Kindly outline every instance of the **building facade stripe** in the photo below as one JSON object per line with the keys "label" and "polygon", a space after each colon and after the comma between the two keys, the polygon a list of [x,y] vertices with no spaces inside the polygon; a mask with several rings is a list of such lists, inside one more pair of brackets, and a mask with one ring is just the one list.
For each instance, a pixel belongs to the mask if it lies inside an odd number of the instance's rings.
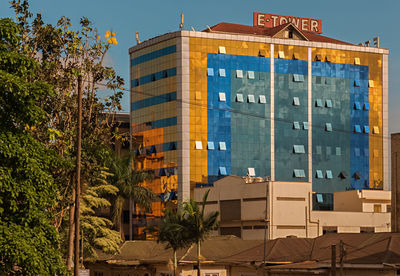
{"label": "building facade stripe", "polygon": [[171,54],[176,52],[176,45],[172,45],[172,46],[167,47],[150,53],[136,57],[132,59],[131,60],[131,66],[135,66],[142,63],[147,62],[154,59],[167,55]]}

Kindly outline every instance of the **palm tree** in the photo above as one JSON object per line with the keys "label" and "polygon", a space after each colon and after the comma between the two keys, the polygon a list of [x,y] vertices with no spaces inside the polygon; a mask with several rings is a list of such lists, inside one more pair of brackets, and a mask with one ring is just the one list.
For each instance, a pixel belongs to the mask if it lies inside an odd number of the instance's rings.
{"label": "palm tree", "polygon": [[187,247],[191,244],[191,240],[188,234],[189,234],[187,225],[187,221],[185,220],[184,213],[177,209],[166,208],[164,211],[164,216],[158,229],[150,228],[150,232],[156,233],[158,237],[158,242],[166,243],[166,249],[171,248],[173,251],[173,261],[174,259],[173,268],[173,275],[176,275],[177,262],[177,258],[176,254],[178,249],[181,249]]}
{"label": "palm tree", "polygon": [[183,202],[183,210],[185,221],[187,224],[187,229],[189,237],[192,243],[197,243],[197,265],[198,269],[197,271],[197,275],[200,276],[200,269],[201,247],[201,242],[207,238],[211,231],[216,229],[218,225],[218,219],[219,213],[218,211],[212,212],[206,216],[204,215],[205,207],[210,189],[204,194],[201,209],[201,211],[198,203],[192,199],[188,202]]}
{"label": "palm tree", "polygon": [[[113,223],[121,233],[121,238],[125,240],[122,224],[122,217],[123,207],[126,201],[131,199],[147,212],[151,212],[152,206],[152,202],[155,198],[155,195],[151,189],[139,185],[144,182],[153,180],[154,176],[153,172],[148,170],[134,171],[132,168],[133,155],[129,155],[122,157],[114,157],[109,167],[112,174],[110,178],[111,183],[120,190],[114,198],[112,217]],[[131,215],[131,206],[129,206],[130,210],[130,217]]]}

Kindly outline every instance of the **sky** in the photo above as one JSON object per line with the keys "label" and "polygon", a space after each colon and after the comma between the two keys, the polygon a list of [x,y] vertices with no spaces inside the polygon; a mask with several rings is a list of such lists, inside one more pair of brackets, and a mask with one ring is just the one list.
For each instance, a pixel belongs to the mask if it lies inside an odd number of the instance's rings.
{"label": "sky", "polygon": [[[400,0],[284,0],[269,1],[265,0],[203,0],[199,1],[187,0],[153,0],[149,1],[125,0],[116,0],[112,1],[102,0],[30,0],[31,13],[41,13],[45,23],[55,24],[62,15],[71,19],[74,28],[79,29],[79,19],[84,16],[91,20],[100,33],[104,33],[108,30],[114,30],[119,44],[111,49],[107,58],[107,63],[115,68],[118,74],[124,78],[126,83],[125,87],[129,90],[129,58],[128,49],[136,44],[135,34],[138,30],[141,41],[169,32],[178,30],[180,19],[180,14],[184,13],[184,29],[190,30],[193,28],[198,31],[222,22],[252,25],[253,12],[260,12],[321,19],[323,35],[355,44],[369,40],[376,36],[380,36],[380,47],[390,49],[389,60],[389,133],[400,132],[400,41],[398,26],[398,19],[400,8]],[[0,17],[16,18],[7,0],[0,0]],[[128,92],[123,99],[123,105],[124,111],[129,112],[129,97]]]}

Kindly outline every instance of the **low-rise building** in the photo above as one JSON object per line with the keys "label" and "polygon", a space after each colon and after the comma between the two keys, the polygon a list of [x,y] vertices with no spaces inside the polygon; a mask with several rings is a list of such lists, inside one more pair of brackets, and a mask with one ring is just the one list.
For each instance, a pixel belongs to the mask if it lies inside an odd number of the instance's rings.
{"label": "low-rise building", "polygon": [[[332,260],[336,262],[336,274],[341,275],[360,275],[364,276],[375,275],[395,276],[400,268],[400,233],[374,233],[364,234],[344,233],[342,234],[329,234],[314,238],[279,238],[274,240],[260,241],[246,241],[233,236],[215,236],[203,242],[201,249],[201,276],[226,276],[319,275],[331,275],[332,270],[335,270]],[[165,249],[165,245],[152,241],[126,241],[120,249],[120,253],[110,256],[102,256],[85,264],[90,270],[90,276],[173,276],[172,249]],[[177,251],[178,267],[175,275],[186,276],[192,276],[197,275],[196,245]],[[336,255],[332,254],[332,246],[336,247]]]}
{"label": "low-rise building", "polygon": [[[205,192],[210,189],[205,212],[220,211],[220,228],[214,233],[221,235],[235,235],[247,240],[258,239],[273,239],[293,235],[299,237],[311,238],[319,236],[325,233],[351,233],[374,232],[390,232],[390,205],[391,195],[390,191],[376,190],[357,190],[334,192],[333,198],[327,197],[323,194],[317,194],[312,192],[311,184],[307,182],[280,182],[270,181],[265,178],[245,178],[234,176],[228,176],[215,182],[213,187],[195,188],[194,197],[196,201],[200,202]],[[325,202],[327,206],[333,206],[333,210],[323,210]]]}

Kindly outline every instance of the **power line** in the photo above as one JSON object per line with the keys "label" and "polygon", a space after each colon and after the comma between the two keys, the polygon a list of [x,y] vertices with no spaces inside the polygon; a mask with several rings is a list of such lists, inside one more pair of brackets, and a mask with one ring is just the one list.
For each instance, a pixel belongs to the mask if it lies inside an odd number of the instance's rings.
{"label": "power line", "polygon": [[[174,101],[186,104],[193,106],[198,106],[205,109],[210,110],[215,110],[237,114],[263,119],[267,121],[271,121],[271,117],[267,117],[257,114],[253,113],[249,113],[234,109],[223,108],[219,108],[214,106],[209,106],[205,104],[198,103],[189,101],[185,101],[181,99],[175,99]],[[132,89],[132,91],[122,87],[118,89],[127,92],[145,95],[151,97],[155,97],[165,99],[169,98],[164,94],[158,95],[147,92]],[[356,133],[359,135],[363,135],[369,138],[380,139],[384,139],[391,140],[391,136],[384,136],[383,134],[375,135],[370,135],[367,133]],[[348,130],[336,128],[332,128],[332,132],[339,132],[347,134],[351,134],[355,132],[353,132]],[[275,123],[276,121],[293,125],[294,121],[287,120],[280,118],[275,117],[274,119]],[[324,126],[316,126],[311,123],[309,126],[319,129],[324,129]],[[98,85],[109,88],[106,84],[99,84]]]}

